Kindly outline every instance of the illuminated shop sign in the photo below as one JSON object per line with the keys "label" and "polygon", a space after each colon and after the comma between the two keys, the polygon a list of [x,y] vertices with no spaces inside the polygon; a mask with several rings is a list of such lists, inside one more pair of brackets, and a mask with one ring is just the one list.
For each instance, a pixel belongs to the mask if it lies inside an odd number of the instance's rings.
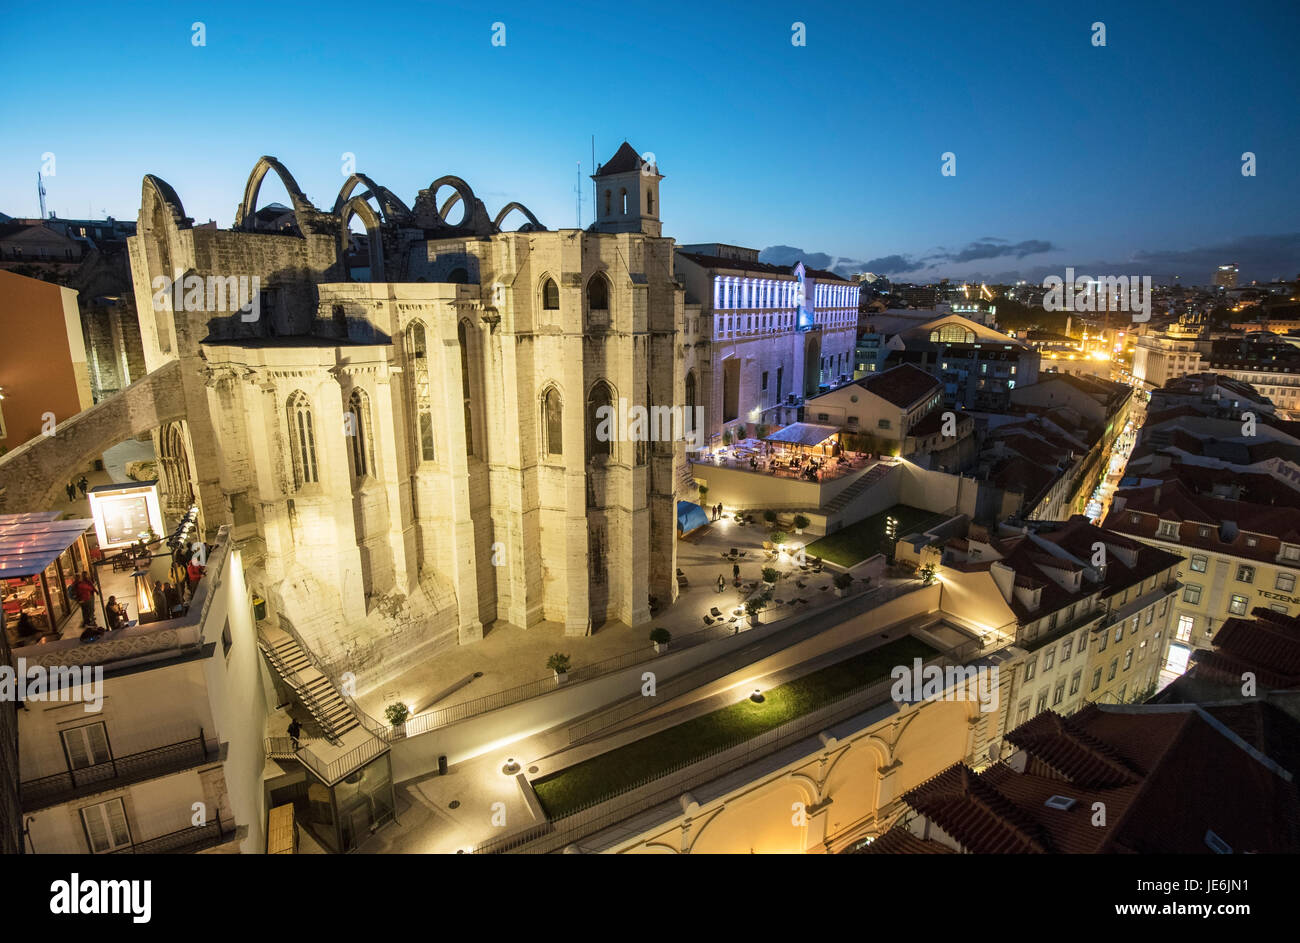
{"label": "illuminated shop sign", "polygon": [[100,549],[112,549],[136,543],[149,533],[161,534],[164,528],[155,481],[96,486],[89,491],[88,497]]}

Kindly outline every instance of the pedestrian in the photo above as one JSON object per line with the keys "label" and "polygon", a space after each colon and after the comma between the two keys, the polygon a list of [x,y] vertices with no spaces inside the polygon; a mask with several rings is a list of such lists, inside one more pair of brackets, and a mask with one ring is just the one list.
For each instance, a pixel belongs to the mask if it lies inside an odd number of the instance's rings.
{"label": "pedestrian", "polygon": [[69,501],[72,501],[76,499],[76,487],[72,482],[68,482],[65,486],[65,490]]}
{"label": "pedestrian", "polygon": [[294,717],[288,726],[287,731],[291,740],[292,746],[296,752],[299,748],[299,738],[301,731],[301,727],[298,721]]}
{"label": "pedestrian", "polygon": [[163,583],[163,591],[165,603],[165,611],[168,617],[176,616],[181,607],[180,591],[170,582]]}
{"label": "pedestrian", "polygon": [[110,632],[118,630],[125,626],[127,619],[127,614],[124,606],[118,603],[115,596],[110,596],[107,603],[106,610],[107,627]]}
{"label": "pedestrian", "polygon": [[718,593],[721,594],[724,590],[725,584],[725,580],[723,574],[719,574],[717,581]]}
{"label": "pedestrian", "polygon": [[740,578],[739,564],[737,563],[733,563],[733,579],[738,583]]}
{"label": "pedestrian", "polygon": [[195,559],[191,559],[186,568],[189,595],[191,599],[204,572],[205,568],[197,563]]}
{"label": "pedestrian", "polygon": [[167,604],[164,589],[161,581],[155,581],[153,586],[152,597],[155,612],[158,619],[165,619],[169,618],[169,608]]}
{"label": "pedestrian", "polygon": [[89,485],[88,481],[84,474],[83,474],[77,483],[79,489],[83,498],[86,497]]}
{"label": "pedestrian", "polygon": [[93,605],[94,597],[99,591],[90,578],[88,573],[82,573],[80,577],[71,588],[73,596],[81,607],[83,622],[83,626],[92,626],[96,624]]}

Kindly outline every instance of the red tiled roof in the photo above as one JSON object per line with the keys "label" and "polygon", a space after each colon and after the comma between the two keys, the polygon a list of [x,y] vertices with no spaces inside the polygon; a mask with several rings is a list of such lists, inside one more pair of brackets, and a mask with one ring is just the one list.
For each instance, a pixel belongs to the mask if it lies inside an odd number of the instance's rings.
{"label": "red tiled roof", "polygon": [[1300,687],[1300,616],[1287,616],[1262,607],[1252,611],[1255,618],[1229,617],[1214,635],[1213,650],[1193,652],[1193,676],[1239,684],[1247,671],[1253,674],[1261,687],[1286,689]]}
{"label": "red tiled roof", "polygon": [[914,365],[905,363],[879,374],[857,380],[856,384],[900,408],[908,408],[935,392],[941,385],[939,381]]}
{"label": "red tiled roof", "polygon": [[902,825],[896,825],[868,845],[858,849],[853,853],[872,854],[955,854],[954,849],[940,842],[921,838],[914,835]]}

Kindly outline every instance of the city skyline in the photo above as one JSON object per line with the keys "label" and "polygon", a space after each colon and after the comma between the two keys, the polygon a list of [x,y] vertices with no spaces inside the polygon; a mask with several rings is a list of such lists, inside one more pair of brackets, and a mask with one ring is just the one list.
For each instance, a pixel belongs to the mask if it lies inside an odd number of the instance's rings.
{"label": "city skyline", "polygon": [[[795,9],[767,3],[737,17],[670,6],[622,13],[588,5],[571,8],[567,19],[516,7],[487,14],[457,3],[434,12],[401,5],[392,15],[436,50],[432,71],[398,50],[351,47],[344,8],[269,13],[237,4],[211,16],[144,15],[128,22],[89,6],[62,23],[60,57],[101,59],[91,96],[82,69],[44,77],[43,93],[63,97],[59,109],[26,109],[22,77],[8,100],[0,211],[19,218],[38,215],[35,173],[45,167],[48,207],[63,217],[136,217],[142,174],[154,173],[183,190],[195,221],[232,222],[234,193],[262,152],[280,158],[317,202],[338,188],[344,158],[406,200],[445,172],[463,176],[488,203],[524,202],[551,230],[574,226],[579,183],[584,228],[591,220],[591,154],[604,161],[624,139],[655,157],[666,178],[665,231],[680,243],[719,241],[759,248],[765,261],[878,273],[909,282],[954,278],[1036,281],[1064,270],[1135,273],[1205,285],[1225,259],[1240,261],[1242,282],[1294,277],[1300,253],[1293,174],[1300,144],[1290,125],[1285,37],[1298,12],[1276,3],[1220,18],[1169,5],[1142,11],[1020,9],[995,17],[945,4],[924,43],[914,40],[917,15],[896,4],[872,15],[812,4]],[[41,28],[34,13],[13,12],[4,45],[18,77],[46,51],[16,42]],[[96,128],[105,95],[143,104],[163,123]],[[1188,50],[1222,49],[1249,44],[1251,58],[1231,72],[1190,68]],[[610,55],[645,67],[602,71],[599,82],[572,66],[603,44]],[[439,72],[475,75],[475,95],[439,95]],[[284,200],[279,181],[269,180],[262,201]],[[1241,174],[1245,152],[1256,155],[1256,177]],[[248,146],[240,129],[257,130],[262,149]],[[1105,23],[1106,46],[1094,46],[1095,22]],[[955,177],[941,173],[946,153],[955,155]],[[807,46],[794,46],[795,23],[803,23]]]}

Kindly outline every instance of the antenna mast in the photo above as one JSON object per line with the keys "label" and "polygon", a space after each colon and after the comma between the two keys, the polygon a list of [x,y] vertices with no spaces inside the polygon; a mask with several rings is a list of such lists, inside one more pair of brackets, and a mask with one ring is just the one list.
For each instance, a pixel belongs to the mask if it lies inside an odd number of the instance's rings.
{"label": "antenna mast", "polygon": [[577,228],[581,231],[581,162],[577,160],[576,164],[577,170],[577,174],[575,186],[575,194],[577,217]]}
{"label": "antenna mast", "polygon": [[43,185],[42,174],[38,171],[38,191],[40,206],[40,216],[43,221],[47,218],[46,203],[46,191]]}

